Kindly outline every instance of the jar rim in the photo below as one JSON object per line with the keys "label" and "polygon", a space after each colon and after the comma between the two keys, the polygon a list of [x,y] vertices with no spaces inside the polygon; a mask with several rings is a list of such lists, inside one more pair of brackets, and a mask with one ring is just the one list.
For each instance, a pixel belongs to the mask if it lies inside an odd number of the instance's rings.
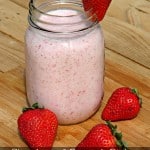
{"label": "jar rim", "polygon": [[[69,4],[73,4],[83,9],[82,12],[80,12],[76,14],[66,15],[62,15],[50,14],[46,12],[41,10],[35,3],[38,0],[30,0],[29,5],[29,14],[28,19],[29,23],[31,26],[36,28],[42,30],[50,32],[53,32],[46,29],[39,27],[35,22],[37,21],[48,24],[55,25],[64,25],[69,26],[67,25],[71,26],[73,25],[82,23],[86,21],[90,21],[91,23],[92,24],[83,29],[77,30],[80,31],[82,31],[92,27],[97,24],[100,22],[97,19],[96,14],[92,13],[91,14],[92,10],[91,9],[85,12],[81,0],[67,0],[63,1],[59,0],[45,1],[46,4],[50,5],[54,4],[53,5],[57,4],[59,5],[58,7],[62,6],[60,5]],[[35,12],[46,16],[51,17],[62,18],[60,17],[66,18],[70,18],[78,16],[78,17],[80,16],[81,17],[86,14],[86,18],[81,21],[74,23],[57,23],[59,24],[55,23],[47,22],[46,21],[44,22],[34,18],[34,20],[32,16]],[[61,32],[55,32],[58,33],[63,33]],[[73,32],[77,32],[78,31],[73,31]]]}
{"label": "jar rim", "polygon": [[[35,3],[34,2],[38,0],[30,0],[30,2],[29,2],[29,8],[31,8],[32,7],[32,9],[36,10],[37,11],[45,15],[48,15],[48,16],[62,17],[61,15],[51,15],[51,14],[47,14],[46,12],[42,11],[39,8],[35,6]],[[56,2],[61,4],[64,4],[64,3],[71,3],[66,1],[65,2],[63,2],[61,0],[54,0]],[[75,4],[80,5],[82,7],[82,3],[79,2],[79,0],[75,0],[78,1]],[[70,16],[67,15],[67,16],[63,16],[63,17],[72,17],[72,16],[76,16],[76,15],[70,15]],[[91,10],[87,11],[87,13],[90,12]],[[73,4],[75,1],[73,1]],[[55,5],[56,3],[54,3]],[[51,1],[52,2],[52,1]],[[53,3],[52,4],[53,4]],[[82,14],[81,15],[82,15]]]}

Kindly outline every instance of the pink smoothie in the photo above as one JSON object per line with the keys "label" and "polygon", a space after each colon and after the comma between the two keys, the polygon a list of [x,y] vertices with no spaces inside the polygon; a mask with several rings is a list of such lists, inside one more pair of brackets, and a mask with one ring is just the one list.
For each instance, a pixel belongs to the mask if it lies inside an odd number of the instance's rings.
{"label": "pink smoothie", "polygon": [[[69,34],[59,35],[48,32],[41,31],[31,27],[27,30],[26,35],[26,82],[27,94],[28,100],[30,104],[37,102],[41,105],[53,111],[57,116],[60,124],[72,124],[80,122],[85,120],[89,118],[99,108],[101,99],[103,95],[104,57],[104,42],[102,32],[100,26],[96,25],[89,29],[75,33],[70,36]],[[58,11],[49,12],[50,14],[65,15],[75,14],[78,12],[71,10],[56,10]],[[39,26],[43,27],[47,29],[56,30],[62,30],[66,31],[68,27],[61,28],[48,25],[44,25],[39,23]],[[49,21],[47,17],[41,15],[39,19]],[[79,28],[87,25],[83,23],[72,28]],[[66,19],[62,19],[61,23],[67,21],[67,16]],[[77,21],[81,19],[80,17],[76,17]],[[70,26],[68,30],[71,30]]]}

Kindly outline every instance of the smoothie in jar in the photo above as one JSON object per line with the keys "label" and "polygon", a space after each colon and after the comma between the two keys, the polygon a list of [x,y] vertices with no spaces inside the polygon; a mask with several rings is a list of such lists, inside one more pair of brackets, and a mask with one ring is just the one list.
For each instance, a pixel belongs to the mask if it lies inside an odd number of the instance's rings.
{"label": "smoothie in jar", "polygon": [[[104,42],[102,32],[98,22],[90,21],[84,12],[77,9],[73,9],[67,5],[60,8],[49,10],[48,12],[34,16],[35,21],[31,20],[30,25],[26,33],[26,52],[25,50],[26,58],[26,84],[27,94],[28,100],[30,104],[37,102],[41,105],[53,111],[56,115],[60,124],[73,124],[78,123],[87,119],[96,112],[100,105],[101,100],[103,95],[103,87],[104,65]],[[41,8],[44,8],[43,4]]]}

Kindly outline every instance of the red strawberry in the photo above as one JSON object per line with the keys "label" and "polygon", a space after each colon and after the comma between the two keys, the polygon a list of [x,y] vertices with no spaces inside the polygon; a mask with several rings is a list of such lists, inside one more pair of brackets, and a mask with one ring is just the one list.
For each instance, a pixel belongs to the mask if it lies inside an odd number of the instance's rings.
{"label": "red strawberry", "polygon": [[137,116],[138,112],[140,111],[141,103],[141,98],[139,98],[139,94],[138,94],[137,90],[126,87],[122,87],[117,89],[112,93],[112,94],[107,103],[102,113],[102,119],[105,120],[115,121],[131,119]]}
{"label": "red strawberry", "polygon": [[40,108],[39,108],[37,103],[34,103],[31,108],[26,108],[24,109],[22,114],[19,116],[18,121],[18,128],[20,132],[21,135],[28,145],[30,147],[33,149],[40,148],[49,148],[49,150],[52,146],[56,135],[58,124],[58,122],[55,114],[49,110],[48,109]]}
{"label": "red strawberry", "polygon": [[88,149],[93,150],[97,149],[98,150],[101,148],[111,148],[115,149],[120,148],[124,149],[127,148],[126,144],[122,140],[122,134],[117,132],[117,126],[112,125],[110,122],[107,122],[107,124],[99,124],[93,127],[81,142],[77,145],[76,150],[83,150]]}
{"label": "red strawberry", "polygon": [[96,14],[98,20],[101,21],[104,17],[109,6],[111,2],[111,0],[82,0],[82,1],[84,8],[85,11],[90,11],[90,13],[95,14]]}

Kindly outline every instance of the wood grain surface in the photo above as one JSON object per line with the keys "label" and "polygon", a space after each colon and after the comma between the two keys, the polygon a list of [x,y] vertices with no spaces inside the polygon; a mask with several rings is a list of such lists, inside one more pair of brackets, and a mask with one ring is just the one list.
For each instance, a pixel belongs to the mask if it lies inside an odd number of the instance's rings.
{"label": "wood grain surface", "polygon": [[[59,126],[56,139],[54,143],[54,147],[75,147],[93,126],[99,123],[104,123],[100,116],[103,109],[107,101],[113,90],[119,87],[124,86],[134,87],[138,88],[143,100],[143,105],[138,116],[134,119],[125,121],[114,122],[118,125],[119,130],[122,131],[124,139],[128,143],[129,147],[150,147],[150,0],[113,0],[109,9],[104,19],[101,24],[103,29],[105,40],[105,91],[103,100],[101,106],[96,114],[85,122],[79,124],[67,126]],[[25,86],[24,83],[24,70],[25,66],[24,49],[24,34],[28,24],[27,20],[28,10],[28,4],[29,0],[0,0],[0,147],[26,147],[26,145],[19,135],[17,127],[17,119],[21,112],[22,106],[27,106]]]}

